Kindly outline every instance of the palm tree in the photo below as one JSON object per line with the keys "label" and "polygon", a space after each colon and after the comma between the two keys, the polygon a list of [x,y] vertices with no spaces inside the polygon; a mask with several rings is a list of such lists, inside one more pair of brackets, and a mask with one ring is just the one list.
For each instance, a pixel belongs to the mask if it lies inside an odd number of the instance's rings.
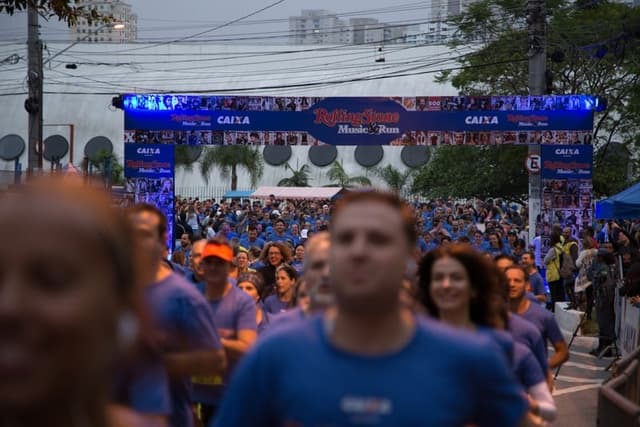
{"label": "palm tree", "polygon": [[207,184],[209,181],[209,176],[213,167],[218,167],[220,170],[220,178],[225,179],[231,178],[231,191],[236,190],[238,178],[237,173],[237,167],[243,167],[249,173],[251,181],[251,186],[255,187],[258,181],[263,176],[264,166],[262,156],[258,150],[248,146],[238,145],[230,145],[232,146],[214,147],[210,147],[206,148],[200,160],[200,173]]}
{"label": "palm tree", "polygon": [[310,169],[309,165],[305,164],[297,170],[294,170],[288,162],[284,167],[292,172],[292,176],[280,180],[277,185],[279,186],[292,187],[309,187],[309,179]]}
{"label": "palm tree", "polygon": [[405,186],[410,186],[410,181],[414,174],[415,170],[409,169],[403,173],[390,164],[382,168],[374,168],[373,170],[374,174],[383,180],[395,193],[399,195]]}
{"label": "palm tree", "polygon": [[174,163],[176,168],[180,168],[187,172],[191,172],[193,170],[193,166],[195,162],[189,152],[192,146],[186,145],[175,145],[174,158]]}
{"label": "palm tree", "polygon": [[327,176],[333,183],[327,186],[333,187],[352,188],[358,185],[363,186],[371,186],[371,182],[369,178],[365,176],[358,176],[350,177],[345,170],[341,162],[335,161],[332,165],[328,172]]}

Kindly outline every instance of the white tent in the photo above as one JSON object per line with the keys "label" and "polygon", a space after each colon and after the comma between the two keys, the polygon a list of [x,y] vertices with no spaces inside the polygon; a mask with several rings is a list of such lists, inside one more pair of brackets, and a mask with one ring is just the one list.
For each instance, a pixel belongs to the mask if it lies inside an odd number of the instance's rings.
{"label": "white tent", "polygon": [[272,194],[277,199],[331,199],[344,190],[340,187],[280,187],[264,186],[258,188],[251,196],[251,198],[260,198],[264,199],[269,198]]}

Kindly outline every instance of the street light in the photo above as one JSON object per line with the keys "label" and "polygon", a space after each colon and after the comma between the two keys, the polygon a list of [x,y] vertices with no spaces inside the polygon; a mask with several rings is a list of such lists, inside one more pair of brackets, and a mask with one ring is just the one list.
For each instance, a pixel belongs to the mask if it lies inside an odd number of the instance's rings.
{"label": "street light", "polygon": [[[48,58],[42,65],[47,65],[54,59],[60,55],[64,53],[78,44],[86,40],[91,37],[92,33],[90,32],[74,42],[54,55]],[[101,30],[109,26],[113,29],[118,30],[124,29],[125,27],[124,23],[119,22],[117,23],[107,23],[93,30],[95,35]]]}

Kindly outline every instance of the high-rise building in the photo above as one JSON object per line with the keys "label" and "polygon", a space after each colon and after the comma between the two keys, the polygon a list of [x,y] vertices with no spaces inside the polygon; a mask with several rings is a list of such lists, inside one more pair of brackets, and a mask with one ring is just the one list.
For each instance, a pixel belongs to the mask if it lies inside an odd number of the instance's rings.
{"label": "high-rise building", "polygon": [[350,18],[349,23],[353,30],[354,34],[353,37],[353,44],[360,44],[374,42],[380,42],[384,37],[384,32],[383,27],[381,27],[377,19],[369,18]]}
{"label": "high-rise building", "polygon": [[448,20],[452,17],[460,14],[466,12],[468,8],[475,0],[433,0],[431,7],[427,9],[427,17],[428,23],[416,26],[409,30],[407,42],[412,43],[420,44],[424,43],[429,44],[446,42],[452,35],[454,29],[448,24]]}
{"label": "high-rise building", "polygon": [[348,22],[339,18],[335,12],[324,10],[302,10],[300,16],[293,16],[289,18],[289,43],[295,45],[325,44],[334,45],[338,44],[343,45],[371,43],[369,44],[384,43],[402,43],[406,27],[388,25],[380,22],[376,19],[370,18],[351,18]]}
{"label": "high-rise building", "polygon": [[[135,41],[137,37],[137,15],[133,13],[131,5],[119,0],[80,0],[78,4],[84,6],[88,9],[96,9],[99,14],[105,16],[110,16],[114,19],[109,25],[102,22],[92,22],[91,24],[85,19],[79,18],[77,24],[71,27],[71,36],[73,41],[81,41],[91,43],[123,43]],[[123,28],[116,29],[112,27],[115,24],[122,24]]]}
{"label": "high-rise building", "polygon": [[290,44],[298,45],[319,44],[339,44],[341,38],[345,37],[350,38],[351,36],[346,34],[344,22],[341,21],[334,12],[323,10],[302,10],[301,16],[293,16],[289,18]]}

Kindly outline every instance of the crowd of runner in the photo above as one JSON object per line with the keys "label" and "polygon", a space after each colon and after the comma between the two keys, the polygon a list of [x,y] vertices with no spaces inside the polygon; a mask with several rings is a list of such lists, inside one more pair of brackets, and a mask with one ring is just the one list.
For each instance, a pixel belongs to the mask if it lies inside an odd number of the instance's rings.
{"label": "crowd of runner", "polygon": [[[46,182],[6,195],[0,206],[0,233],[15,244],[0,247],[0,419],[3,425],[104,426],[121,425],[170,426],[399,426],[542,426],[556,419],[552,372],[570,358],[567,346],[547,303],[587,304],[590,286],[602,330],[608,330],[606,305],[616,254],[624,262],[627,295],[636,295],[638,282],[634,282],[637,254],[634,224],[607,223],[579,238],[554,227],[548,253],[535,253],[536,242],[526,243],[526,210],[497,200],[466,204],[445,200],[404,202],[393,195],[374,191],[352,192],[337,201],[279,201],[272,198],[260,203],[179,200],[176,206],[176,248],[168,259],[166,216],[154,205],[138,204],[123,212],[113,211],[108,199],[74,182]],[[566,258],[573,259],[572,286],[564,275]],[[610,343],[605,333],[600,350]],[[545,277],[551,294],[548,302]]]}

